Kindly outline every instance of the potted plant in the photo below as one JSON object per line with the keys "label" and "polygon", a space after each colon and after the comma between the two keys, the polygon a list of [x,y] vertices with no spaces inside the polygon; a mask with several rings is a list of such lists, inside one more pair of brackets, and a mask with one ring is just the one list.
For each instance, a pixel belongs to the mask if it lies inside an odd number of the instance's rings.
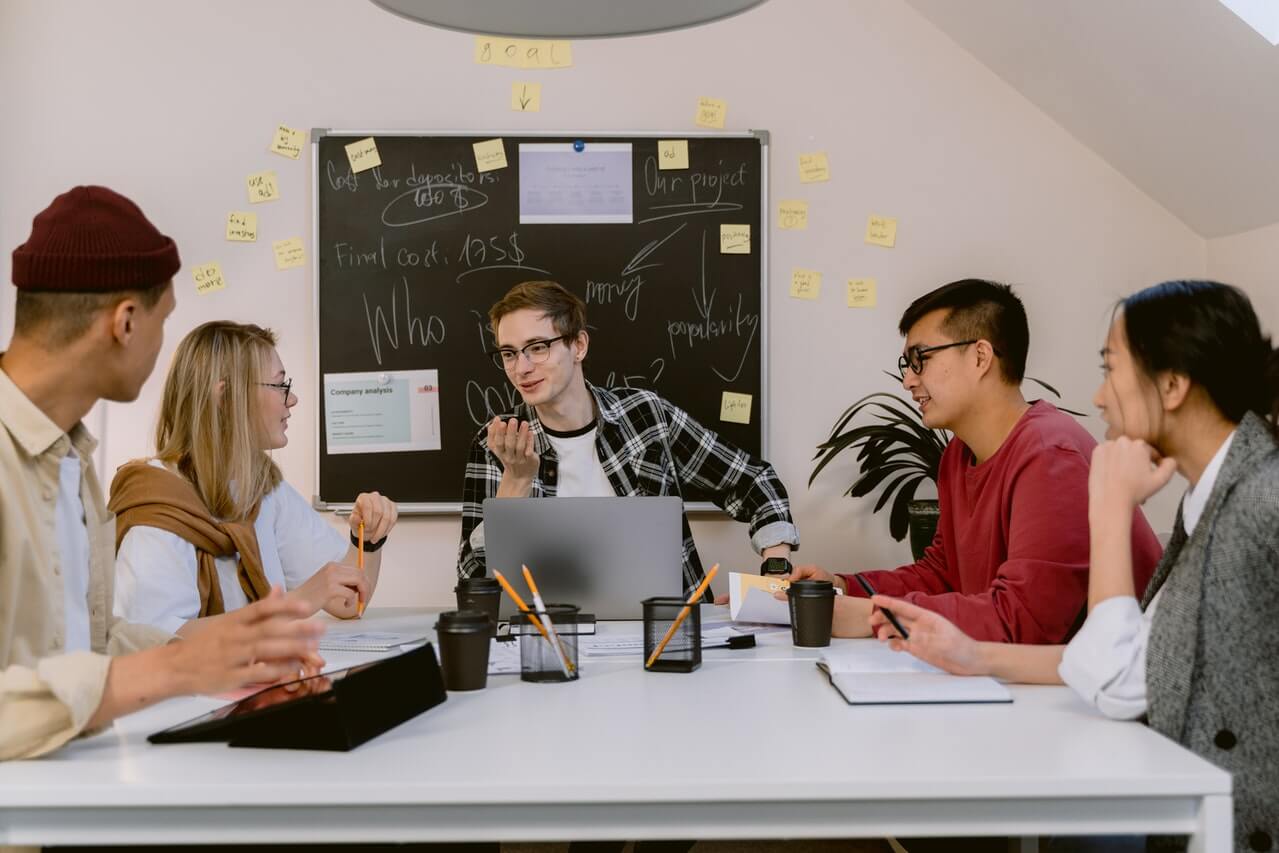
{"label": "potted plant", "polygon": [[[950,431],[926,427],[917,408],[899,396],[885,392],[874,392],[853,403],[837,420],[828,439],[819,444],[814,459],[816,464],[809,480],[810,487],[820,472],[840,454],[851,449],[856,451],[861,473],[844,493],[852,498],[864,497],[882,485],[883,489],[873,509],[877,513],[891,502],[889,521],[890,533],[899,542],[910,532],[912,555],[919,560],[934,537],[940,513],[937,499],[915,500],[915,493],[925,479],[936,483],[942,454],[953,437]],[[1060,399],[1061,395],[1055,388],[1038,379],[1026,377]],[[852,424],[863,411],[873,419],[870,423]],[[886,371],[887,376],[899,383],[902,378]],[[1081,413],[1062,408],[1070,414],[1081,417]]]}

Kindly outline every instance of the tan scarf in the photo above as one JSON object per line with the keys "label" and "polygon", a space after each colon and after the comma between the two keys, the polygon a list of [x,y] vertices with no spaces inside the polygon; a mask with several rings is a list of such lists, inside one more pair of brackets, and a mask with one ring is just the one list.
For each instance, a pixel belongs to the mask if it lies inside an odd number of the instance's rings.
{"label": "tan scarf", "polygon": [[156,527],[176,535],[195,546],[197,559],[197,579],[201,605],[199,617],[222,614],[225,608],[214,558],[239,555],[237,577],[249,602],[257,601],[269,594],[270,586],[265,576],[254,524],[260,507],[255,505],[246,520],[230,522],[219,521],[212,517],[193,485],[179,474],[139,459],[118,468],[111,486],[109,509],[116,514],[116,551],[126,534],[134,526]]}

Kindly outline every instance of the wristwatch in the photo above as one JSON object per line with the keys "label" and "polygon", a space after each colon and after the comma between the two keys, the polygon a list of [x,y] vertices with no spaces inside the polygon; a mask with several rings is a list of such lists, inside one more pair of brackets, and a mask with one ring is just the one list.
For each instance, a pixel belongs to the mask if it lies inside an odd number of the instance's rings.
{"label": "wristwatch", "polygon": [[784,557],[770,557],[764,559],[760,567],[760,575],[786,575],[791,572],[792,566],[788,558]]}

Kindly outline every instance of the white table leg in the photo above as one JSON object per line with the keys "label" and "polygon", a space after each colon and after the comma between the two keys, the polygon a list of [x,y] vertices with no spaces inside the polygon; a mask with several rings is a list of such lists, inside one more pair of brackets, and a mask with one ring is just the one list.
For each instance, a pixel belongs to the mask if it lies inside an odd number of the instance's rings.
{"label": "white table leg", "polygon": [[1197,831],[1190,837],[1188,853],[1214,853],[1233,849],[1233,822],[1232,797],[1225,795],[1204,796],[1200,809]]}

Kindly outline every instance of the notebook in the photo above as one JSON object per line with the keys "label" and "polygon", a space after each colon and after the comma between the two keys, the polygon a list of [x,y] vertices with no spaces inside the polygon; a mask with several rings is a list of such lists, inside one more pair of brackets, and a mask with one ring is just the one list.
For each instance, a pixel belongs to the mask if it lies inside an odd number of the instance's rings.
{"label": "notebook", "polygon": [[393,650],[405,645],[426,641],[426,634],[365,631],[362,632],[328,634],[320,639],[319,646],[320,651],[365,651],[380,652]]}
{"label": "notebook", "polygon": [[1005,686],[992,678],[950,675],[903,652],[894,652],[886,645],[873,640],[841,644],[825,651],[816,665],[828,674],[833,687],[852,705],[897,704],[1007,703],[1014,701],[1011,694]]}

